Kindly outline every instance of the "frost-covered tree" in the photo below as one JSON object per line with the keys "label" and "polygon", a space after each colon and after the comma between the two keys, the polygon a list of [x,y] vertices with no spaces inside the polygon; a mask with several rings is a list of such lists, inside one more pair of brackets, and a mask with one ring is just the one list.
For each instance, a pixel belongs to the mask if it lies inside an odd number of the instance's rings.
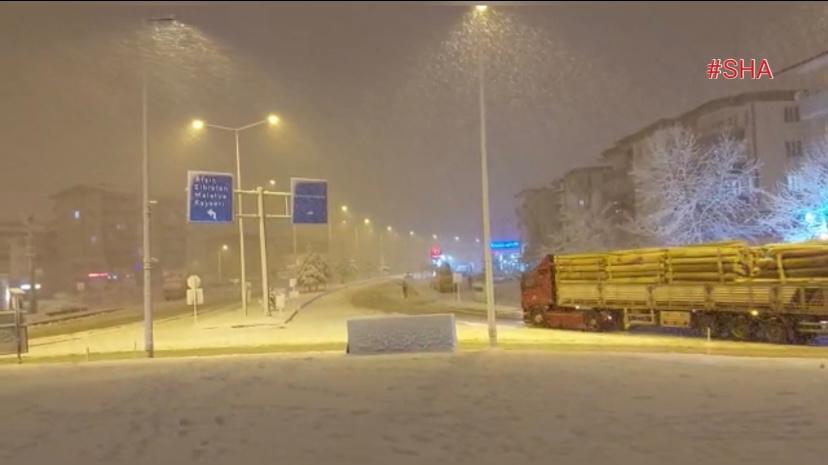
{"label": "frost-covered tree", "polygon": [[828,240],[828,138],[808,146],[801,163],[788,173],[786,184],[782,185],[771,197],[768,222],[772,227],[774,233],[784,240],[793,242],[817,239]]}
{"label": "frost-covered tree", "polygon": [[555,254],[566,253],[578,253],[607,250],[621,246],[623,233],[619,224],[619,218],[615,211],[615,206],[611,204],[601,208],[586,208],[576,205],[567,205],[560,208],[561,221],[559,229],[553,234],[548,236],[543,252]]}
{"label": "frost-covered tree", "polygon": [[758,163],[748,155],[744,141],[736,139],[730,131],[724,131],[716,140],[702,145],[691,130],[679,124],[655,132],[647,141],[648,153],[634,163],[632,176],[636,189],[636,217],[627,228],[643,238],[643,242],[652,245],[674,245],[733,239],[750,240],[767,235],[767,226],[762,220],[762,206],[766,195],[755,184],[759,167]]}
{"label": "frost-covered tree", "polygon": [[359,271],[357,264],[355,259],[349,259],[343,260],[337,265],[337,274],[339,275],[340,281],[344,283],[346,281],[356,276]]}
{"label": "frost-covered tree", "polygon": [[320,255],[315,253],[308,253],[300,265],[297,274],[297,282],[299,286],[307,290],[315,291],[327,284],[330,274],[329,268]]}

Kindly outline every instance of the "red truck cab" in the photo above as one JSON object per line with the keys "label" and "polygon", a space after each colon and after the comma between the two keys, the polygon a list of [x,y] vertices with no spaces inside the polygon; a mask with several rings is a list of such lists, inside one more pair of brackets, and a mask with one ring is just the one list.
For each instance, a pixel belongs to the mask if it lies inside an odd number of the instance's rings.
{"label": "red truck cab", "polygon": [[547,254],[539,263],[536,267],[525,272],[521,278],[521,304],[523,311],[523,316],[524,322],[537,326],[545,326],[545,313],[554,306],[555,298],[554,293],[554,274],[553,257]]}
{"label": "red truck cab", "polygon": [[600,331],[616,329],[618,319],[613,317],[612,312],[606,310],[576,307],[560,307],[556,305],[556,293],[555,264],[553,255],[547,255],[540,261],[536,267],[524,273],[521,279],[521,302],[524,322],[538,327],[548,327],[562,329],[577,329],[589,331]]}

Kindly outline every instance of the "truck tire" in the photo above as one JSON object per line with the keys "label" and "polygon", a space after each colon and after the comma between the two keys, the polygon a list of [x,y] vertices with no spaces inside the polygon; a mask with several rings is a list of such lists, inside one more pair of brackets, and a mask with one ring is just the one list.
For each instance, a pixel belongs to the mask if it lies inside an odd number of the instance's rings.
{"label": "truck tire", "polygon": [[591,310],[587,310],[582,312],[583,317],[584,325],[586,331],[595,332],[601,331],[601,324],[600,315],[597,311]]}
{"label": "truck tire", "polygon": [[748,315],[741,314],[732,316],[729,322],[729,333],[732,338],[738,341],[749,341],[754,339],[755,329],[754,323]]}
{"label": "truck tire", "polygon": [[763,319],[760,323],[760,333],[763,340],[770,343],[779,344],[790,344],[793,340],[793,330],[786,320],[780,317],[774,317]]}
{"label": "truck tire", "polygon": [[541,328],[544,327],[548,327],[547,323],[545,319],[545,315],[544,309],[540,308],[533,308],[530,313],[530,323],[532,326]]}

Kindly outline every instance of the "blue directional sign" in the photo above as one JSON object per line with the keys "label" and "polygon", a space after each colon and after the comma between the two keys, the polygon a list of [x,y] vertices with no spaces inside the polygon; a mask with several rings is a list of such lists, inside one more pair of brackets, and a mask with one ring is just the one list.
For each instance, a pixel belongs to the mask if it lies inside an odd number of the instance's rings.
{"label": "blue directional sign", "polygon": [[192,223],[203,223],[224,224],[233,222],[233,176],[228,173],[223,173],[196,171],[188,171],[188,221]]}
{"label": "blue directional sign", "polygon": [[521,245],[519,241],[491,241],[490,248],[494,250],[499,250],[520,249]]}
{"label": "blue directional sign", "polygon": [[327,181],[323,180],[298,178],[291,178],[292,206],[292,220],[293,224],[327,224]]}

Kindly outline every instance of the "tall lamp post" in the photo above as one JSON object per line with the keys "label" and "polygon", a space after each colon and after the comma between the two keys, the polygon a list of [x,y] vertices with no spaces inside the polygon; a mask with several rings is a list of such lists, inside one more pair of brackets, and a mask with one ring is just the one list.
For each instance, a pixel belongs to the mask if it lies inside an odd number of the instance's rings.
{"label": "tall lamp post", "polygon": [[[490,248],[491,240],[489,196],[487,154],[486,116],[485,95],[485,68],[484,45],[480,37],[481,31],[478,31],[476,40],[478,65],[478,96],[480,120],[480,146],[481,168],[481,200],[482,206],[483,240],[486,304],[489,341],[489,345],[494,348],[497,344],[497,338],[496,317],[494,309],[494,295],[493,266]],[[476,5],[475,10],[479,22],[484,20],[483,16],[489,8],[485,5]]]}
{"label": "tall lamp post", "polygon": [[[143,287],[144,333],[144,346],[147,357],[154,357],[153,313],[152,302],[152,281],[151,276],[152,262],[150,241],[151,227],[151,202],[149,196],[149,167],[148,144],[148,102],[147,67],[144,61],[141,66],[142,70],[142,253]],[[167,16],[166,17],[150,18],[143,21],[148,26],[175,22],[175,16]]]}
{"label": "tall lamp post", "polygon": [[219,250],[217,256],[218,254],[218,276],[219,284],[223,283],[223,273],[222,264],[223,254],[229,250],[228,244],[223,244]]}
{"label": "tall lamp post", "polygon": [[[199,119],[194,120],[191,124],[192,128],[196,130],[202,130],[206,127],[230,132],[234,133],[235,143],[236,179],[237,190],[242,190],[239,135],[243,131],[265,124],[272,126],[278,125],[280,121],[279,117],[274,114],[270,114],[265,119],[242,126],[238,127],[231,127],[209,123]],[[242,309],[245,316],[247,315],[247,287],[245,261],[244,232],[244,219],[241,215],[243,212],[243,196],[240,192],[238,195],[238,208],[239,212],[238,219],[239,241],[240,273],[240,281]],[[262,298],[267,300],[267,294]]]}

